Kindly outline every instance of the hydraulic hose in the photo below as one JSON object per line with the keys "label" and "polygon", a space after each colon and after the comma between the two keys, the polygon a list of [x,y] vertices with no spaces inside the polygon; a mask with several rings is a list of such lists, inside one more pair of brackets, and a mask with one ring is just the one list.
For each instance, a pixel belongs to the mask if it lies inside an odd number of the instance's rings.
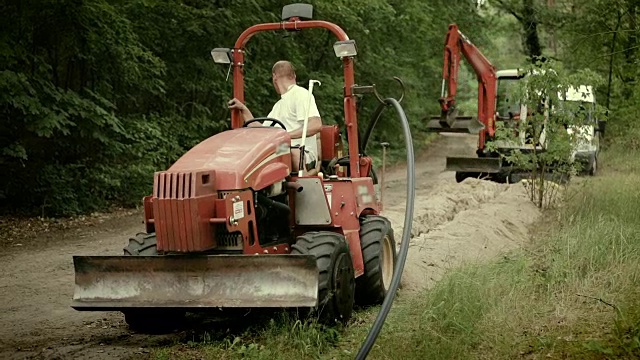
{"label": "hydraulic hose", "polygon": [[[414,209],[415,187],[415,175],[414,152],[412,139],[408,120],[404,111],[397,100],[393,98],[386,98],[383,103],[394,107],[401,121],[404,135],[407,154],[407,197],[405,209],[405,214],[404,227],[401,246],[390,288],[384,300],[380,311],[362,346],[356,356],[356,360],[362,360],[366,358],[376,340],[390,310],[399,286],[407,255],[409,246]],[[376,110],[375,122],[380,114]],[[365,140],[368,140],[368,133]]]}
{"label": "hydraulic hose", "polygon": [[366,130],[365,131],[364,135],[361,140],[359,140],[360,153],[365,154],[366,152],[366,147],[373,129],[377,123],[381,115],[388,105],[387,103],[380,103],[379,105],[371,116]]}

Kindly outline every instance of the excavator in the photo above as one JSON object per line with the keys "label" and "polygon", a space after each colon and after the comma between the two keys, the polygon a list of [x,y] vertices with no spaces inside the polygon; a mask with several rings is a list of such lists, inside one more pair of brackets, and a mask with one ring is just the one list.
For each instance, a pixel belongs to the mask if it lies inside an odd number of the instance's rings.
{"label": "excavator", "polygon": [[[545,151],[549,141],[544,128],[535,136],[526,124],[527,116],[532,114],[532,109],[512,98],[520,80],[537,72],[527,73],[517,69],[497,70],[470,40],[461,32],[456,24],[450,24],[445,40],[442,88],[440,100],[441,114],[430,118],[427,124],[427,129],[440,133],[478,133],[477,157],[447,157],[445,171],[455,171],[456,181],[460,182],[469,177],[484,178],[499,182],[517,182],[525,172],[499,155],[508,154],[517,149],[523,153]],[[583,164],[587,174],[595,175],[599,150],[599,138],[604,134],[605,122],[594,117],[595,99],[592,85],[581,85],[569,89],[565,94],[557,93],[561,103],[566,102],[579,102],[588,114],[584,124],[567,127],[568,133],[583,133],[571,156],[571,161],[577,161]],[[459,116],[456,107],[457,83],[461,54],[470,63],[478,79],[478,107],[477,117],[467,116]],[[497,122],[503,122],[517,134],[516,140],[495,139],[496,127]],[[543,113],[546,120],[556,109],[546,98],[544,103],[536,111]],[[492,140],[496,145],[494,151],[489,151],[485,145]]]}
{"label": "excavator", "polygon": [[[519,148],[523,152],[542,149],[545,140],[544,130],[535,140],[528,131],[518,132],[518,141],[497,141],[497,151],[488,151],[486,147],[487,142],[495,140],[496,122],[501,121],[513,124],[525,120],[528,112],[525,105],[510,100],[510,95],[520,79],[527,75],[516,69],[498,70],[460,30],[457,24],[450,24],[445,40],[442,88],[440,100],[441,114],[430,118],[427,124],[428,130],[440,133],[465,133],[478,134],[477,157],[446,157],[446,171],[456,171],[456,181],[460,182],[469,177],[482,177],[501,182],[506,181],[519,170],[499,156]],[[459,116],[456,107],[457,84],[461,55],[466,59],[473,69],[478,79],[478,110],[477,117],[467,116]]]}

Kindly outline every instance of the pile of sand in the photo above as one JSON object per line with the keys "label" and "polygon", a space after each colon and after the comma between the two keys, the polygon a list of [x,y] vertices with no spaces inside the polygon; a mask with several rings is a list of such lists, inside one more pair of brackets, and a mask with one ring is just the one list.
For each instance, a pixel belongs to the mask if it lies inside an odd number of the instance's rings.
{"label": "pile of sand", "polygon": [[[474,179],[468,179],[461,183],[454,183],[444,180],[437,184],[431,194],[416,196],[410,246],[401,284],[404,290],[415,291],[429,287],[441,278],[447,269],[458,266],[464,263],[488,260],[517,247],[528,239],[528,227],[539,218],[540,212],[529,200],[522,185],[518,184],[509,185]],[[386,209],[383,215],[389,218],[393,225],[398,248],[402,239],[405,203]]]}

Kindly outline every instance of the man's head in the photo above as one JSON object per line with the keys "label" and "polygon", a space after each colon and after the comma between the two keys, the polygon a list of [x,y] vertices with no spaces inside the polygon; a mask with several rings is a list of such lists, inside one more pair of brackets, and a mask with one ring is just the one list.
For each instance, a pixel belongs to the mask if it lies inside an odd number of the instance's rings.
{"label": "man's head", "polygon": [[273,84],[278,94],[282,94],[286,91],[289,86],[296,83],[296,78],[295,69],[292,64],[288,61],[283,60],[277,62],[273,65],[272,72],[272,78]]}

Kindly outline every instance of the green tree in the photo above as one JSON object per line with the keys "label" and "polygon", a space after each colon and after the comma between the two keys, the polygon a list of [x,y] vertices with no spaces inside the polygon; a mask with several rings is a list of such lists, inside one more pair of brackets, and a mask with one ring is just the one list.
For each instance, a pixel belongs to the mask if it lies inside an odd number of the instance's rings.
{"label": "green tree", "polygon": [[[593,71],[585,70],[570,74],[551,60],[524,68],[525,77],[520,81],[513,95],[515,100],[526,107],[528,113],[515,121],[498,122],[495,139],[488,143],[487,148],[498,153],[503,158],[528,174],[526,182],[530,199],[540,208],[554,204],[558,185],[582,170],[582,165],[574,159],[579,143],[587,141],[587,135],[579,129],[585,125],[597,126],[594,119],[604,120],[604,112],[600,106],[595,106],[595,113],[591,113],[588,108],[581,109],[582,104],[578,101],[565,101],[564,98],[570,88],[579,89],[580,85],[598,86],[603,79]],[[519,143],[522,134],[533,139],[531,151],[524,151],[518,148],[506,152],[499,145],[504,142]]]}
{"label": "green tree", "polygon": [[[225,105],[232,94],[230,81],[225,81],[228,69],[214,65],[208,54],[213,47],[230,47],[243,30],[256,23],[280,21],[280,9],[291,1],[171,0],[167,1],[151,0],[114,1],[98,0],[6,0],[0,8],[7,21],[0,23],[0,115],[0,170],[9,175],[0,179],[0,209],[6,212],[14,209],[49,216],[65,216],[104,208],[112,204],[131,206],[150,191],[153,171],[164,169],[198,142],[229,127],[231,117]],[[476,43],[490,43],[487,22],[472,1],[455,2],[440,0],[434,2],[389,0],[353,1],[338,0],[334,2],[313,1],[315,18],[335,22],[357,41],[356,79],[359,84],[376,84],[382,94],[397,96],[399,90],[391,78],[398,75],[408,86],[404,103],[418,140],[423,129],[423,117],[437,113],[444,37],[449,22],[457,22],[473,35]],[[343,125],[341,62],[333,56],[332,45],[335,40],[323,29],[298,32],[279,32],[259,35],[250,41],[245,65],[247,102],[256,115],[265,115],[277,98],[269,80],[271,66],[276,60],[287,59],[296,64],[301,85],[311,78],[321,79],[323,85],[315,91],[325,123]],[[401,133],[393,117],[380,121],[372,141],[400,141]],[[376,104],[373,98],[365,98],[360,104],[360,127],[364,128]]]}

